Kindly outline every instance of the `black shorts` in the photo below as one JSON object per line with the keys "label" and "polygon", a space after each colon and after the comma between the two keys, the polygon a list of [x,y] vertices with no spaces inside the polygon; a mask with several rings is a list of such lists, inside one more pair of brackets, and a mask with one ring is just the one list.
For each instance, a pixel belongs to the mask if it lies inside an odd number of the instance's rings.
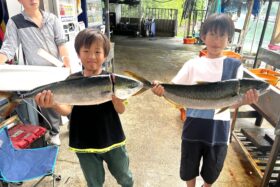
{"label": "black shorts", "polygon": [[226,155],[227,151],[227,145],[223,145],[209,146],[202,143],[194,142],[194,143],[182,140],[181,149],[181,155],[180,176],[183,181],[188,181],[195,178],[195,177],[199,176],[199,170],[201,158],[203,158],[203,160],[200,174],[205,182],[209,184],[213,184],[216,180],[221,172]]}

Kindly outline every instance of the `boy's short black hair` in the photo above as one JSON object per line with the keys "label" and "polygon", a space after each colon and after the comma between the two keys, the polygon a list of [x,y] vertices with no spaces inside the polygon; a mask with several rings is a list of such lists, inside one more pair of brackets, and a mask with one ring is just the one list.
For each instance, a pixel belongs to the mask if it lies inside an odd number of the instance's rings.
{"label": "boy's short black hair", "polygon": [[79,54],[81,48],[83,47],[88,48],[95,42],[101,42],[103,46],[104,52],[104,56],[107,57],[109,53],[110,49],[110,42],[106,35],[103,34],[99,31],[94,30],[89,28],[88,28],[79,32],[75,39],[75,44],[74,44],[77,54]]}
{"label": "boy's short black hair", "polygon": [[231,18],[226,14],[215,14],[217,13],[210,15],[205,21],[202,26],[202,28],[200,34],[201,37],[206,35],[209,31],[214,31],[212,32],[223,34],[227,33],[229,38],[229,42],[233,38],[235,30],[235,27],[233,22]]}

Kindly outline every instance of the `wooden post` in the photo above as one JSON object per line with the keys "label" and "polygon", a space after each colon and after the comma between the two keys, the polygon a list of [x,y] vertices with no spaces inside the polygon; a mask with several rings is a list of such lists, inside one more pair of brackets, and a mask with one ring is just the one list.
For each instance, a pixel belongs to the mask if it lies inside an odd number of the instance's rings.
{"label": "wooden post", "polygon": [[248,3],[248,9],[245,19],[242,30],[241,30],[239,38],[237,45],[237,47],[240,47],[240,52],[242,55],[243,48],[242,50],[246,34],[250,20],[251,14],[252,14],[252,10],[254,2],[254,0],[249,0]]}

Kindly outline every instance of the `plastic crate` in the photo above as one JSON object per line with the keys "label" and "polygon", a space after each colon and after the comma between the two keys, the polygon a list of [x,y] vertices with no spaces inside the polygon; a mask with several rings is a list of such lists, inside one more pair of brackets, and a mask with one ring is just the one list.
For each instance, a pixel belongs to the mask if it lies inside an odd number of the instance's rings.
{"label": "plastic crate", "polygon": [[[232,51],[226,50],[224,50],[223,53],[223,55],[231,58],[235,58],[241,60],[241,55]],[[202,56],[206,56],[207,54],[207,50],[201,50],[199,54],[200,58]]]}
{"label": "plastic crate", "polygon": [[250,71],[259,77],[271,84],[271,85],[276,86],[278,82],[280,77],[280,73],[278,72],[274,72],[276,71],[260,68],[258,69],[251,69]]}
{"label": "plastic crate", "polygon": [[195,39],[197,38],[187,38],[189,37],[183,39],[184,44],[195,44],[197,40]]}
{"label": "plastic crate", "polygon": [[32,125],[18,124],[8,130],[9,135],[13,144],[15,148],[22,149],[29,148],[40,147],[45,146],[44,136],[46,132],[46,129],[43,127],[36,125]]}

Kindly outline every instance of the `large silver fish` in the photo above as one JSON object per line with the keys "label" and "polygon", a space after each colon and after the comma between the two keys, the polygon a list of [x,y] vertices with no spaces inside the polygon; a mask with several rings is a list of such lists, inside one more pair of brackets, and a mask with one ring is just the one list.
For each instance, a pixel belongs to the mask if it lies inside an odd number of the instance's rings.
{"label": "large silver fish", "polygon": [[214,109],[225,108],[241,102],[244,95],[249,89],[256,89],[259,93],[261,95],[266,92],[267,87],[268,88],[269,84],[263,81],[254,79],[232,79],[228,80],[210,83],[191,85],[176,85],[176,89],[174,91],[174,84],[162,84],[165,90],[164,98],[165,97],[170,100],[183,105],[188,108],[199,109]]}
{"label": "large silver fish", "polygon": [[[107,75],[103,75],[88,77],[82,77],[70,79],[53,83],[38,87],[32,90],[23,93],[19,92],[0,92],[0,96],[8,98],[9,104],[13,103],[15,104],[26,98],[32,98],[40,92],[44,90],[51,90],[53,94],[54,101],[60,104],[77,105],[93,105],[103,103],[112,99],[112,94],[121,99],[126,99],[131,96],[135,94],[143,88],[143,83],[137,80],[125,76],[114,74],[109,74]],[[7,111],[1,116],[7,115]]]}
{"label": "large silver fish", "polygon": [[[164,94],[164,98],[176,106],[183,106],[188,108],[199,109],[215,109],[226,108],[240,102],[247,91],[251,89],[256,89],[260,95],[264,94],[267,90],[269,86],[268,83],[261,80],[253,79],[232,79],[228,80],[208,83],[201,83],[193,85],[187,85],[171,84],[161,83],[165,90]],[[149,81],[129,71],[124,71],[128,74],[144,83],[144,87],[147,89],[153,86]]]}

